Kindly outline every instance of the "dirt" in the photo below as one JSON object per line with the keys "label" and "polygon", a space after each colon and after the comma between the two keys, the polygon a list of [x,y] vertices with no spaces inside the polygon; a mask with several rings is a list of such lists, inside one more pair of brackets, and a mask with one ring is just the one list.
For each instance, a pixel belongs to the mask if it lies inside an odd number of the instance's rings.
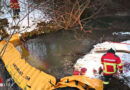
{"label": "dirt", "polygon": [[117,79],[113,77],[110,82],[109,89],[107,90],[130,90],[130,88],[128,86],[124,85],[123,81]]}

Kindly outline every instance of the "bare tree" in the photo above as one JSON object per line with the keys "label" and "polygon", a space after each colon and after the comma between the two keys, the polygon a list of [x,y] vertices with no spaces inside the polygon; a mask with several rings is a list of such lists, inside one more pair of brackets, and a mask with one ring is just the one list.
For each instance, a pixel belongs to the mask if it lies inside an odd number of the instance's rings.
{"label": "bare tree", "polygon": [[[46,23],[42,22],[38,24],[38,29],[33,31],[29,34],[41,33],[45,31],[43,30],[57,30],[62,29],[67,30],[71,29],[72,30],[81,30],[85,32],[90,32],[90,30],[85,30],[85,27],[88,27],[87,24],[89,21],[89,20],[93,19],[96,15],[97,14],[101,11],[107,0],[103,0],[101,3],[101,0],[39,0],[29,0],[29,3],[25,3],[24,1],[20,1],[20,2],[28,7],[25,11],[20,11],[22,12],[26,12],[26,14],[16,22],[15,20],[12,21],[16,24],[12,26],[15,30],[13,31],[21,33],[19,32],[21,32],[20,28],[16,28],[19,27],[19,23],[23,21],[27,16],[28,18],[28,25],[29,26],[29,14],[36,9],[43,11],[45,14],[51,16],[52,19],[51,20],[49,23]],[[7,0],[3,0],[4,2],[4,6],[9,6],[6,1]],[[12,18],[12,16],[11,11],[9,11],[9,12]],[[25,30],[29,27],[28,27],[23,30],[27,31]],[[26,11],[27,9],[28,11],[28,12]],[[5,9],[7,9],[6,7]]]}
{"label": "bare tree", "polygon": [[[101,11],[107,0],[103,0],[101,3],[101,0],[51,0],[49,3],[50,6],[47,6],[47,11],[48,11],[52,12],[48,14],[51,14],[52,18],[52,24],[53,22],[52,26],[50,24],[50,27],[53,27],[53,29],[60,30],[58,29],[63,29],[67,30],[70,29],[74,29],[74,31],[77,27],[81,27],[77,29],[80,29],[84,31],[85,32],[89,32],[84,29],[84,25],[82,24],[87,24],[85,23],[89,21],[89,20],[94,18],[96,14],[97,14]],[[86,16],[82,18],[83,15],[84,15]],[[50,0],[46,0],[44,1],[48,1]],[[91,12],[91,13],[89,12],[90,10]],[[86,14],[88,15],[85,15]]]}

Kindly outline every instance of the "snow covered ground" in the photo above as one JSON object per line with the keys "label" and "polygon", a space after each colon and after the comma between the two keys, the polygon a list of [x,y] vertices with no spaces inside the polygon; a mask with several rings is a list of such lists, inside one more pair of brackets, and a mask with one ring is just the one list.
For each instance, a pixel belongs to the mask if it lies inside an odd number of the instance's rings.
{"label": "snow covered ground", "polygon": [[[9,24],[9,28],[6,28],[6,29],[9,34],[12,33],[13,29],[11,29],[11,27],[17,25],[17,23],[19,27],[20,26],[19,32],[23,33],[25,32],[29,32],[35,29],[36,27],[37,29],[37,23],[44,21],[47,22],[51,20],[52,19],[48,16],[44,14],[44,12],[37,9],[32,8],[36,6],[33,4],[31,8],[30,5],[32,4],[30,1],[29,5],[30,9],[29,7],[30,14],[29,12],[28,14],[28,5],[27,0],[19,0],[20,8],[20,17],[19,19],[15,19],[15,20],[11,17],[13,17],[13,13],[11,8],[10,7],[10,0],[1,0],[2,10],[4,13],[5,14],[0,15],[0,17],[1,19],[6,18],[8,19]],[[29,26],[28,24],[29,21]],[[29,16],[27,15],[29,14]],[[8,5],[5,5],[6,4]]]}
{"label": "snow covered ground", "polygon": [[[90,77],[93,78],[98,78],[101,76],[97,73],[99,73],[99,68],[102,67],[101,62],[101,56],[105,53],[101,52],[99,53],[95,51],[106,50],[107,50],[111,47],[113,47],[117,50],[121,50],[130,51],[130,40],[127,40],[129,41],[125,41],[120,43],[107,42],[101,43],[94,45],[94,48],[90,51],[91,52],[87,54],[81,58],[79,58],[74,66],[74,68],[79,70],[80,72],[80,69],[85,67],[86,69],[87,67],[87,71],[85,75]],[[124,65],[123,71],[123,75],[120,75],[119,73],[114,76],[120,79],[123,79],[126,84],[130,87],[130,53],[118,52],[115,53],[121,58],[121,59]]]}
{"label": "snow covered ground", "polygon": [[116,35],[130,35],[130,32],[114,32],[111,34]]}

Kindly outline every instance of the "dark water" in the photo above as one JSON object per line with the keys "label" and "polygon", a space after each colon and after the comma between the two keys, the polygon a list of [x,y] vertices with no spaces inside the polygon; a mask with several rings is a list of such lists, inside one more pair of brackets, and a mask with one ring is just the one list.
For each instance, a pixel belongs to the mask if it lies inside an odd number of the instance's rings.
{"label": "dark water", "polygon": [[130,36],[130,35],[113,35],[112,32],[114,31],[107,31],[107,32],[103,30],[99,30],[97,31],[93,31],[93,33],[87,33],[71,31],[60,31],[56,32],[46,35],[42,35],[37,37],[33,39],[28,40],[23,46],[22,53],[23,57],[27,60],[28,63],[37,68],[52,75],[53,75],[59,79],[67,75],[72,75],[73,70],[73,66],[77,59],[81,57],[90,51],[93,47],[93,45],[94,45],[103,41],[121,41],[128,40]]}
{"label": "dark water", "polygon": [[[22,57],[31,65],[45,72],[54,76],[59,80],[59,79],[68,75],[72,75],[73,70],[73,66],[77,59],[82,57],[82,56],[86,54],[92,49],[94,44],[100,43],[104,41],[114,41],[118,42],[128,40],[130,39],[130,34],[123,34],[125,35],[117,34],[113,34],[113,32],[130,32],[129,25],[130,27],[130,17],[118,17],[114,18],[111,17],[107,18],[98,19],[94,22],[89,24],[92,25],[95,29],[90,33],[84,33],[81,31],[68,31],[60,30],[62,31],[53,32],[49,34],[45,34],[28,40],[22,45],[21,44],[21,49]],[[116,86],[118,86],[124,90],[129,90],[129,88],[117,79],[112,79],[111,86],[110,90],[121,90]]]}
{"label": "dark water", "polygon": [[94,20],[88,24],[94,28],[91,33],[84,33],[81,31],[65,31],[63,30],[55,32],[49,34],[45,34],[34,38],[32,39],[27,40],[27,42],[22,45],[22,50],[21,48],[22,54],[22,56],[26,59],[28,63],[37,68],[43,71],[55,76],[58,79],[67,75],[72,75],[73,70],[73,66],[77,59],[81,57],[90,51],[93,47],[93,45],[104,41],[114,41],[118,42],[122,41],[129,40],[130,36],[130,35],[126,34],[125,35],[117,34],[113,34],[113,32],[130,32],[130,18],[129,16],[127,17],[105,17]]}
{"label": "dark water", "polygon": [[92,44],[95,44],[96,42],[96,40],[93,40],[89,37],[85,37],[82,32],[64,31],[60,31],[52,34],[46,35],[44,35],[40,36],[34,39],[29,40],[24,44],[24,48],[22,49],[23,53],[22,54],[25,59],[33,66],[41,70],[51,74],[57,77],[58,78],[64,77],[64,75],[72,75],[73,69],[73,65],[78,57],[82,56],[88,51],[92,48]]}
{"label": "dark water", "polygon": [[[121,30],[119,29],[126,31],[126,29],[129,29],[130,29],[130,16],[110,16],[106,17],[103,17],[95,19],[88,23],[88,25],[94,28],[107,29],[112,29],[110,28],[115,29]],[[128,30],[129,32],[130,30]]]}

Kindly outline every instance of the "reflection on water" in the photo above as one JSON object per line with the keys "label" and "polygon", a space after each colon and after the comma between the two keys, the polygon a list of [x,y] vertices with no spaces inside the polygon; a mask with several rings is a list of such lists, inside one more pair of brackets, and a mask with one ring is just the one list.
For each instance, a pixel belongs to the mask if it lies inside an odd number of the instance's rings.
{"label": "reflection on water", "polygon": [[[80,35],[76,36],[71,32],[58,32],[60,33],[53,34],[46,36],[41,36],[34,39],[28,40],[25,44],[21,46],[22,56],[23,57],[27,60],[28,63],[37,68],[41,70],[51,74],[53,75],[58,74],[60,75],[64,73],[67,75],[71,75],[73,70],[73,64],[78,56],[77,53],[81,52],[86,52],[88,49],[88,45],[90,48],[90,43],[94,43],[96,41],[91,41],[91,39],[84,37],[82,37],[82,32]],[[81,55],[83,53],[79,54]]]}
{"label": "reflection on water", "polygon": [[[80,57],[86,54],[84,53],[87,52],[93,47],[93,45],[100,42],[102,38],[100,32],[99,33],[97,32],[93,34],[89,35],[90,34],[86,34],[86,36],[81,36],[84,34],[80,33],[77,33],[79,34],[75,36],[75,33],[70,31],[65,31],[67,32],[59,32],[47,35],[40,36],[34,39],[31,39],[27,41],[27,42],[23,44],[25,45],[21,45],[21,47],[22,57],[25,58],[28,63],[37,68],[41,70],[57,77],[58,79],[67,75],[72,75],[73,69],[73,65],[79,57]],[[111,35],[107,35],[107,32],[104,38],[105,42],[107,40],[112,40],[110,41],[116,40],[120,40],[120,41],[128,38],[130,36],[123,38],[119,39],[119,37],[117,36],[112,36],[112,32]]]}
{"label": "reflection on water", "polygon": [[[83,34],[83,32],[77,31],[65,31],[53,32],[53,33],[37,37],[38,38],[28,40],[25,44],[21,46],[21,49],[22,55],[26,60],[28,63],[37,68],[48,73],[57,77],[58,79],[67,75],[71,75],[73,71],[73,65],[77,59],[78,58],[85,54],[85,52],[87,53],[91,48],[92,50],[93,45],[98,43],[101,41],[122,41],[126,40],[130,38],[130,35],[126,36],[125,37],[120,35],[121,36],[116,35],[114,36],[113,37],[112,32],[116,32],[114,30],[110,31],[110,29],[108,32],[103,30],[95,31],[91,33],[87,34]],[[104,25],[106,25],[112,21],[106,22],[106,19],[101,21],[104,22],[108,23]],[[95,27],[99,27],[99,25],[98,24],[94,23],[93,24],[98,26]],[[114,21],[115,23],[115,19],[110,19]],[[109,28],[109,25],[105,27]],[[126,30],[122,31],[124,32],[125,31],[126,33]],[[127,21],[124,22],[128,23]],[[100,25],[103,26],[101,23]]]}

